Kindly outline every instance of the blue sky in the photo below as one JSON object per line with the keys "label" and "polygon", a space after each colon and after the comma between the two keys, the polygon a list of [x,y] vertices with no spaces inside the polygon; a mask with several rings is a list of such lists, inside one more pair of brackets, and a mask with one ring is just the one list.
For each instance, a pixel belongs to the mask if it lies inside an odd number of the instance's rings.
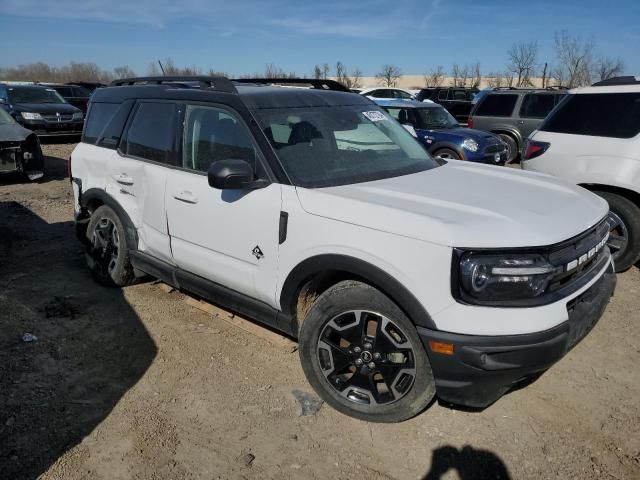
{"label": "blue sky", "polygon": [[597,53],[624,60],[627,73],[640,74],[640,0],[400,0],[390,1],[370,0],[354,1],[324,0],[309,2],[302,0],[54,0],[0,0],[0,67],[40,61],[60,65],[72,61],[92,61],[107,69],[126,64],[143,75],[151,62],[170,57],[180,66],[195,66],[225,71],[235,75],[262,71],[266,63],[274,63],[288,71],[294,71],[300,75],[309,74],[316,63],[341,61],[350,69],[358,67],[367,75],[374,75],[385,62],[399,65],[405,74],[421,74],[439,65],[449,70],[454,61],[461,64],[480,61],[483,72],[503,70],[506,63],[506,52],[513,42],[537,40],[540,50],[539,60],[553,62],[553,33],[566,28],[571,34],[595,39]]}

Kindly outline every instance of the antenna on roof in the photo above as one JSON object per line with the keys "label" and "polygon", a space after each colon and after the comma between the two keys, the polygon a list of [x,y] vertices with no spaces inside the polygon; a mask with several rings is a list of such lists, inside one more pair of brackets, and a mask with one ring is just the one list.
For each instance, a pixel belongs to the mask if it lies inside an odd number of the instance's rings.
{"label": "antenna on roof", "polygon": [[165,71],[162,64],[160,60],[158,60],[158,63],[163,76],[166,75]]}

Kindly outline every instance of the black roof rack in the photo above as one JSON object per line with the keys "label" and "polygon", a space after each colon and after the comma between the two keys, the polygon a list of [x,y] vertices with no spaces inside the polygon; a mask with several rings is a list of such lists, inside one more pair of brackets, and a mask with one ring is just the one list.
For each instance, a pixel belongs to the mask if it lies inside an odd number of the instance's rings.
{"label": "black roof rack", "polygon": [[545,87],[545,90],[568,90],[568,87],[566,86],[549,86]]}
{"label": "black roof rack", "polygon": [[493,89],[494,91],[505,90],[515,90],[519,89],[517,87],[509,86],[501,86],[499,87],[494,87]]}
{"label": "black roof rack", "polygon": [[268,84],[285,85],[310,85],[315,89],[341,91],[353,93],[345,86],[339,82],[334,80],[326,79],[289,78],[242,78],[240,79],[235,79],[232,81],[239,83]]}
{"label": "black roof rack", "polygon": [[110,86],[120,86],[133,85],[141,83],[162,85],[164,83],[172,83],[181,82],[198,83],[201,88],[209,88],[230,93],[238,93],[232,82],[227,77],[213,76],[154,76],[152,77],[134,77],[115,80],[111,82]]}
{"label": "black roof rack", "polygon": [[597,86],[630,85],[640,85],[640,76],[618,76],[605,80],[594,83],[592,86]]}

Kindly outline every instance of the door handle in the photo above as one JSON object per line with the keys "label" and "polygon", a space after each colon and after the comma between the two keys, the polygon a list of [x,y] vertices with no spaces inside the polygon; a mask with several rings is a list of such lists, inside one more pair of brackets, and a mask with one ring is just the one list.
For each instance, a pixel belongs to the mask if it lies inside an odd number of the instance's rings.
{"label": "door handle", "polygon": [[173,198],[180,201],[191,204],[196,204],[198,203],[198,199],[195,195],[188,191],[184,191],[175,194],[174,193]]}
{"label": "door handle", "polygon": [[113,177],[116,181],[117,182],[123,185],[127,185],[130,186],[134,184],[134,179],[127,175],[128,174],[121,173],[123,174],[117,174],[113,175]]}

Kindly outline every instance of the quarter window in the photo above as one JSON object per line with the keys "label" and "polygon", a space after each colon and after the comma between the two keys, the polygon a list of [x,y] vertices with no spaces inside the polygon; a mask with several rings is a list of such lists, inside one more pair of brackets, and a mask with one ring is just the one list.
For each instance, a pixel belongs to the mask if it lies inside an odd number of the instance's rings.
{"label": "quarter window", "polygon": [[524,97],[519,113],[520,117],[527,118],[545,118],[554,107],[556,95],[550,94],[529,94]]}
{"label": "quarter window", "polygon": [[120,105],[113,103],[92,103],[87,118],[84,129],[82,140],[83,143],[95,144],[106,125],[107,126]]}
{"label": "quarter window", "polygon": [[518,97],[517,95],[511,94],[490,94],[485,96],[483,101],[479,105],[475,115],[480,116],[486,116],[507,117],[511,116]]}
{"label": "quarter window", "polygon": [[176,105],[169,103],[141,103],[136,111],[134,118],[128,130],[125,150],[127,154],[145,159],[168,164],[174,164],[174,128],[176,117]]}
{"label": "quarter window", "polygon": [[[183,155],[182,166],[188,169],[203,172],[207,171],[212,163],[222,160],[237,159],[247,161],[256,171],[256,152],[250,133],[235,115],[225,110],[213,107],[195,106],[187,106],[183,142]],[[285,134],[285,132],[278,132],[278,134]]]}
{"label": "quarter window", "polygon": [[585,94],[570,95],[546,121],[541,127],[542,131],[571,134],[620,138],[629,138],[634,137],[640,133],[640,93],[635,92],[631,93]]}

